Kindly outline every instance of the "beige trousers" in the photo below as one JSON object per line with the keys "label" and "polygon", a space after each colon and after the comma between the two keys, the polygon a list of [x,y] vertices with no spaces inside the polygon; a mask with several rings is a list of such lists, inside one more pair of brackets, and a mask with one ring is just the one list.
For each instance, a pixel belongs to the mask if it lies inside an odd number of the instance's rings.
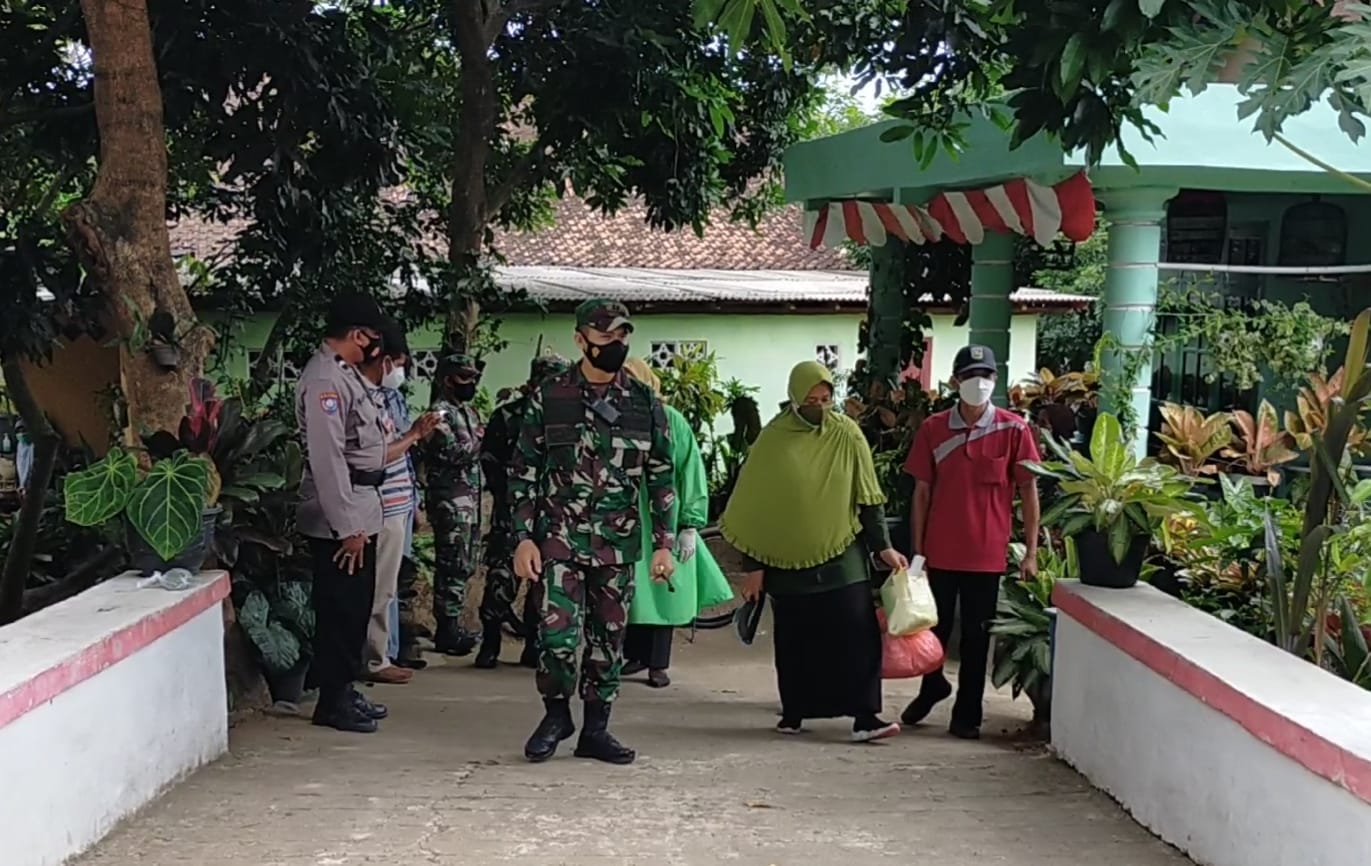
{"label": "beige trousers", "polygon": [[375,672],[390,666],[388,655],[389,634],[390,630],[389,611],[391,603],[396,598],[398,583],[398,575],[403,559],[407,522],[413,519],[410,513],[385,519],[378,538],[376,576],[376,582],[363,660],[367,672]]}

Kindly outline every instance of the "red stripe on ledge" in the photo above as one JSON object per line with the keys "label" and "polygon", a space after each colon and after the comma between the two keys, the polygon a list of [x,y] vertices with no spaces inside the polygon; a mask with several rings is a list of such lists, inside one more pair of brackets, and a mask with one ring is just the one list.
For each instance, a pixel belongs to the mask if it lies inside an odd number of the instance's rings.
{"label": "red stripe on ledge", "polygon": [[219,576],[210,582],[186,593],[179,601],[99,640],[27,681],[0,695],[0,729],[32,710],[49,702],[68,690],[143,649],[223,600],[230,593],[230,578],[226,572],[219,572]]}
{"label": "red stripe on ledge", "polygon": [[1077,595],[1059,589],[1053,593],[1053,602],[1059,610],[1205,704],[1233,720],[1253,736],[1316,774],[1345,789],[1363,801],[1371,804],[1371,761],[1347,750],[1251,698],[1176,652]]}

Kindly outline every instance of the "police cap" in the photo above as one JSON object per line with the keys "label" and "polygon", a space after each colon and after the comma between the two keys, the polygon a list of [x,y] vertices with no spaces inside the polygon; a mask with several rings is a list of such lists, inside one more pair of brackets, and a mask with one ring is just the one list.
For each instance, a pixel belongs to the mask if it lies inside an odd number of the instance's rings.
{"label": "police cap", "polygon": [[326,331],[330,334],[338,334],[354,328],[366,328],[380,333],[389,321],[374,298],[358,294],[350,294],[337,297],[330,303],[326,318]]}

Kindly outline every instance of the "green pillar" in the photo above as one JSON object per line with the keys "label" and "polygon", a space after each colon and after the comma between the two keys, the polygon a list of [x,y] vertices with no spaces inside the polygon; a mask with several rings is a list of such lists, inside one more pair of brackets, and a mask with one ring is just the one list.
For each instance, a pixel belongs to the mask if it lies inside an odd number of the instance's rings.
{"label": "green pillar", "polygon": [[1103,331],[1112,338],[1111,347],[1102,360],[1107,384],[1103,409],[1118,413],[1125,392],[1137,424],[1132,444],[1139,457],[1145,455],[1151,399],[1152,358],[1150,347],[1155,324],[1162,225],[1166,214],[1166,203],[1178,193],[1177,189],[1145,187],[1099,193],[1108,225],[1108,268],[1104,291]]}
{"label": "green pillar", "polygon": [[1008,379],[1008,361],[1010,346],[1010,327],[1012,315],[1010,296],[1014,289],[1013,257],[1015,238],[1011,234],[991,233],[986,235],[982,243],[973,246],[970,309],[970,343],[988,346],[995,355],[998,366],[997,382],[993,398],[995,404],[1002,407],[1006,405],[1006,396],[1010,383]]}

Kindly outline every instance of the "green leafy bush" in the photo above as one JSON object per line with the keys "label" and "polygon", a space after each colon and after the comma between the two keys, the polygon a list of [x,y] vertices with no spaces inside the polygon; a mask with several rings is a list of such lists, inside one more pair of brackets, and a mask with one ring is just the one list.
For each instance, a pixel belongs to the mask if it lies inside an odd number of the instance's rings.
{"label": "green leafy bush", "polygon": [[105,457],[85,469],[69,473],[63,483],[67,520],[79,526],[96,527],[123,515],[138,534],[162,559],[171,560],[188,547],[201,533],[211,468],[204,458],[182,451],[153,464],[141,477],[135,457],[122,449],[112,449]]}

